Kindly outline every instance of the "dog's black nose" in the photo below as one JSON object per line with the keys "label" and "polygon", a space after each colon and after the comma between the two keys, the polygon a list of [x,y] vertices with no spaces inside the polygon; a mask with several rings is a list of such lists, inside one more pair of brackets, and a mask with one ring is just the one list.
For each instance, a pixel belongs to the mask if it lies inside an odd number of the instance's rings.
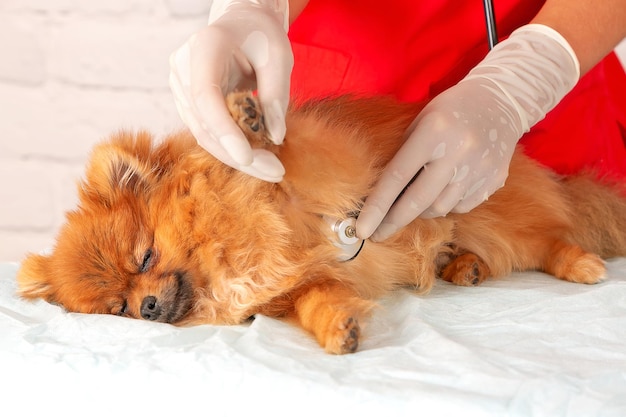
{"label": "dog's black nose", "polygon": [[161,312],[161,309],[157,302],[156,297],[152,296],[148,296],[143,299],[140,310],[141,315],[144,319],[153,321],[157,320]]}

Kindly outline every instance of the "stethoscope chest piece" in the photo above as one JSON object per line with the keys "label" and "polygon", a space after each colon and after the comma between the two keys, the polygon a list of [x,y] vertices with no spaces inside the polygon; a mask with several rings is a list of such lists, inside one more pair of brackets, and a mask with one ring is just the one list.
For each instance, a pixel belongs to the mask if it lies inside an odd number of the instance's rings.
{"label": "stethoscope chest piece", "polygon": [[359,239],[356,235],[356,218],[352,217],[348,217],[343,219],[339,219],[326,216],[322,216],[331,229],[332,243],[342,251],[338,259],[342,262],[345,262],[353,259],[358,255],[364,244],[364,239]]}

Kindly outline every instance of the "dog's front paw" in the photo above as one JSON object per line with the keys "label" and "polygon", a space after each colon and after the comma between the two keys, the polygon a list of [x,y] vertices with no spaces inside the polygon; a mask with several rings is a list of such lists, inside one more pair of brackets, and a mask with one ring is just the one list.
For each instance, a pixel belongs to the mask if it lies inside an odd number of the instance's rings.
{"label": "dog's front paw", "polygon": [[354,353],[358,348],[361,330],[357,318],[351,316],[347,314],[338,314],[337,316],[330,325],[331,327],[328,332],[325,343],[325,349],[328,353],[339,354]]}
{"label": "dog's front paw", "polygon": [[357,352],[361,336],[361,326],[360,322],[366,319],[374,305],[372,301],[364,299],[357,295],[354,290],[338,282],[326,282],[322,281],[305,289],[296,300],[294,312],[299,323],[304,329],[311,332],[326,352],[333,354],[344,354]]}
{"label": "dog's front paw", "polygon": [[226,98],[227,106],[231,115],[248,139],[253,147],[262,147],[272,144],[267,135],[267,133],[260,103],[257,97],[250,91],[238,91],[229,94]]}

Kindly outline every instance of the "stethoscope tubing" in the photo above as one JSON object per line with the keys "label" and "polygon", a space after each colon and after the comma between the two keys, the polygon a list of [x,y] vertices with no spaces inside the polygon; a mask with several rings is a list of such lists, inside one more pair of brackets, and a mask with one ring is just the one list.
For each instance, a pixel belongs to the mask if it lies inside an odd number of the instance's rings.
{"label": "stethoscope tubing", "polygon": [[496,22],[494,8],[493,4],[493,0],[483,0],[484,9],[487,34],[489,49],[492,49],[498,42],[498,37],[496,27]]}

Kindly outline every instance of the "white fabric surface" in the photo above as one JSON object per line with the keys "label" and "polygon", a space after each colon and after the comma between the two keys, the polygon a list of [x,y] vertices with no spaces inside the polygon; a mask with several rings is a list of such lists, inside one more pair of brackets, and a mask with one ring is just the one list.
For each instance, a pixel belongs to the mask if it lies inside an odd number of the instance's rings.
{"label": "white fabric surface", "polygon": [[383,301],[366,329],[359,353],[337,357],[325,354],[308,335],[286,323],[260,316],[250,324],[229,327],[207,326],[185,328],[117,317],[69,313],[44,302],[26,302],[15,296],[17,264],[0,264],[0,415],[128,416],[193,415],[227,416],[262,415],[332,416],[339,415],[415,416],[626,416],[626,258],[608,261],[608,281],[592,286],[566,283],[539,273],[518,274],[474,288],[457,287],[440,281],[429,295],[420,297],[403,290]]}

